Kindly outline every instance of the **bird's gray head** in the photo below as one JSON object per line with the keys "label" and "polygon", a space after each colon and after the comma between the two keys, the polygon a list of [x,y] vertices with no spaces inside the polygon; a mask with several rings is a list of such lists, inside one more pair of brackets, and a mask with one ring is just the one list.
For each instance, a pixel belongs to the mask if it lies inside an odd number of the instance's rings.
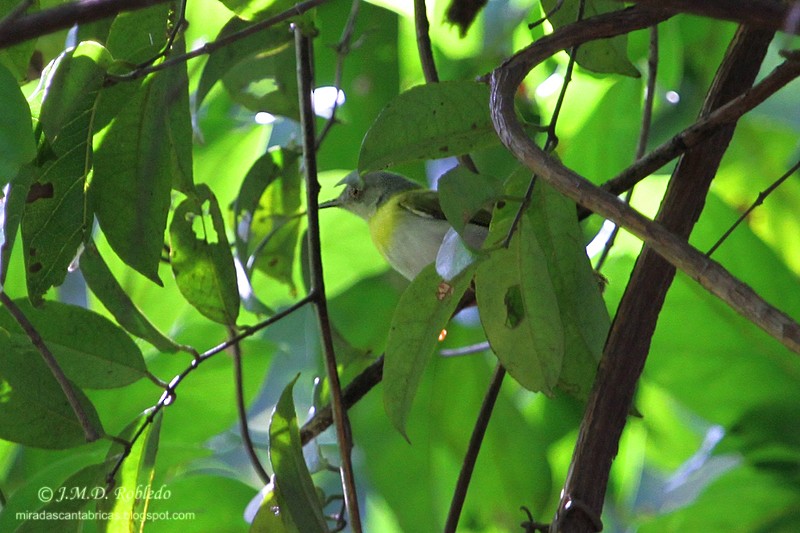
{"label": "bird's gray head", "polygon": [[345,185],[346,187],[336,199],[320,204],[319,208],[336,207],[341,207],[357,215],[366,220],[370,219],[381,205],[395,194],[408,190],[422,188],[418,184],[400,175],[382,171],[368,173],[363,176],[359,175],[357,171],[353,171],[340,181],[337,185]]}

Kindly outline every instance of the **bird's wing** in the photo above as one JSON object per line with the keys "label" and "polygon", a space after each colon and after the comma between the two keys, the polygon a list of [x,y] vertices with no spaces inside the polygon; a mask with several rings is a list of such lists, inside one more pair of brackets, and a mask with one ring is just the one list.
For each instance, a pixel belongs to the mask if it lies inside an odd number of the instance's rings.
{"label": "bird's wing", "polygon": [[[405,193],[403,198],[398,205],[402,208],[407,210],[419,216],[442,220],[446,219],[440,204],[438,192],[430,190],[413,190]],[[470,223],[485,227],[489,226],[491,219],[491,212],[485,209],[481,209],[471,217]]]}

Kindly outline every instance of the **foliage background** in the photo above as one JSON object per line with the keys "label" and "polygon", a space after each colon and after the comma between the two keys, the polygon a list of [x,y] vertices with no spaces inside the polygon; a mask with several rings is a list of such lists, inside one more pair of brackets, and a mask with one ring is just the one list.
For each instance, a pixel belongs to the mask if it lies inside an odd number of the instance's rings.
{"label": "foliage background", "polygon": [[[800,369],[797,358],[688,279],[678,275],[664,307],[635,403],[642,417],[629,419],[612,472],[604,519],[607,531],[795,531],[800,521],[799,453]],[[489,354],[435,359],[425,373],[407,428],[411,446],[390,426],[383,411],[380,386],[351,410],[359,487],[367,531],[426,531],[441,529],[474,420],[494,364]],[[153,486],[169,486],[171,499],[151,502],[150,511],[195,511],[192,522],[152,522],[146,530],[240,531],[248,528],[241,514],[261,486],[244,455],[237,425],[231,358],[221,353],[188,377],[164,413]],[[553,516],[574,444],[583,407],[576,400],[532,394],[506,379],[482,449],[461,522],[464,531],[509,531],[526,518],[519,506],[528,507],[536,518]],[[356,166],[361,139],[383,106],[402,91],[423,82],[410,8],[403,2],[362,3],[352,49],[343,59],[342,89],[347,98],[318,154],[324,198],[335,195],[334,183]],[[325,273],[332,323],[355,350],[343,372],[345,383],[383,348],[392,313],[406,282],[390,271],[370,243],[366,225],[345,212],[321,212]],[[796,82],[741,120],[690,242],[703,251],[709,248],[749,204],[797,159],[798,95]],[[639,131],[644,79],[594,75],[577,67],[558,124],[558,154],[567,166],[600,184],[631,163]],[[297,143],[297,122],[283,118],[261,125],[240,92],[214,85],[194,118],[193,166],[195,183],[207,183],[218,199],[231,237],[233,227],[230,209],[249,169],[268,146]],[[800,183],[792,176],[713,255],[729,270],[791,316],[800,317],[800,218]],[[245,387],[255,442],[265,454],[267,419],[283,388],[300,371],[294,395],[301,422],[314,400],[314,378],[324,375],[314,316],[305,308],[243,342]],[[651,147],[693,122],[735,25],[681,14],[660,25],[661,46]],[[542,33],[525,25],[542,14],[538,3],[491,1],[465,38],[443,22],[445,2],[430,2],[431,36],[441,79],[472,79],[496,67],[501,60]],[[14,512],[39,509],[36,491],[43,486],[57,487],[80,468],[103,460],[109,446],[106,440],[59,452],[0,441],[0,487],[7,499],[0,517],[0,531],[11,531],[19,524]],[[226,327],[209,321],[183,299],[166,264],[160,268],[161,288],[120,262],[98,232],[97,245],[126,292],[156,326],[178,342],[204,351],[228,338]],[[87,391],[108,433],[117,434],[161,396],[161,390],[145,379],[119,389]],[[335,48],[347,19],[348,5],[329,1],[316,10],[315,66],[318,86],[333,85],[337,60]],[[602,270],[609,282],[604,296],[612,317],[641,244],[623,231]],[[562,53],[531,74],[524,84],[533,115],[549,116],[567,60]],[[232,14],[223,4],[210,0],[192,0],[187,6],[186,47],[212,40]],[[75,271],[47,297],[81,305],[110,317]],[[288,305],[298,296],[291,285],[255,274],[253,292],[272,309]],[[167,381],[187,367],[189,357],[160,353],[138,340],[150,372]],[[657,209],[669,169],[637,186],[632,205],[652,216]],[[459,347],[483,339],[475,319],[453,323],[443,347]],[[15,298],[27,294],[21,248],[16,246],[3,290]],[[514,167],[512,158],[499,147],[475,154],[477,165],[502,175]],[[67,34],[60,32],[36,40],[45,64],[63,49]],[[630,37],[629,58],[644,72],[648,35],[639,31]],[[794,39],[778,34],[762,72],[778,63],[778,50],[794,45]],[[399,170],[421,181],[436,171],[436,165],[410,164]],[[337,475],[320,471],[313,478],[329,494],[339,492]],[[206,58],[189,61],[190,91],[196,90]],[[320,452],[338,465],[332,433],[324,434]],[[293,264],[291,281],[302,295],[301,266]],[[258,317],[243,310],[239,324],[255,323]],[[311,465],[320,460],[319,450],[305,451]],[[291,61],[276,71],[293,77]],[[587,222],[587,241],[599,223]],[[30,96],[36,81],[22,86]]]}

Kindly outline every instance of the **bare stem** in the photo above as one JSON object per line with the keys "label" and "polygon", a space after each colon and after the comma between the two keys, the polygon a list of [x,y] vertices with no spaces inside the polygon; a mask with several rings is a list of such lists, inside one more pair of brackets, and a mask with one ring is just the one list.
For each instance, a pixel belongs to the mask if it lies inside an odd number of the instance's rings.
{"label": "bare stem", "polygon": [[318,197],[320,186],[317,178],[315,124],[311,101],[313,86],[312,39],[305,35],[299,27],[294,27],[300,100],[300,113],[303,141],[304,166],[306,175],[308,230],[309,266],[311,281],[310,295],[313,299],[321,334],[325,365],[331,393],[332,412],[339,446],[341,463],[340,470],[345,501],[352,530],[357,533],[362,531],[355,481],[351,457],[352,447],[352,435],[348,416],[343,400],[326,300],[321,255],[320,232],[318,210]]}

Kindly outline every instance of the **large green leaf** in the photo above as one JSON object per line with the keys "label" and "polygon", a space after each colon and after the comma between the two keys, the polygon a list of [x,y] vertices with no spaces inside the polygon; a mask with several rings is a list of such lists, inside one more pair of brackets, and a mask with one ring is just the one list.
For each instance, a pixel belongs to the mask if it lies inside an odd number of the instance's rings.
{"label": "large green leaf", "polygon": [[120,324],[130,333],[149,342],[161,351],[172,352],[182,349],[176,342],[168,338],[153,325],[134,303],[112,274],[93,242],[88,242],[80,258],[80,268],[86,282],[91,290]]}
{"label": "large green leaf", "polygon": [[580,399],[586,399],[593,382],[597,365],[601,357],[610,324],[610,320],[599,286],[584,248],[581,230],[577,220],[575,204],[540,180],[536,185],[529,208],[530,218],[536,235],[547,260],[547,267],[557,299],[564,332],[565,346],[563,366],[558,384],[559,388]]}
{"label": "large green leaf", "polygon": [[92,124],[98,94],[111,59],[107,50],[96,43],[86,42],[63,54],[51,72],[39,119],[47,141],[40,158],[42,162],[28,191],[21,226],[29,297],[34,304],[41,304],[44,293],[51,287],[61,284],[91,222],[86,206],[84,185],[92,164]]}
{"label": "large green leaf", "polygon": [[469,287],[477,265],[472,264],[449,282],[444,282],[437,273],[434,265],[429,265],[416,277],[402,295],[393,316],[386,347],[383,376],[384,388],[384,406],[388,416],[395,428],[406,438],[406,422],[423,373],[439,342],[439,336],[448,323],[460,300]]}
{"label": "large green leaf", "polygon": [[[35,328],[50,350],[69,379],[82,387],[96,389],[113,388],[127,385],[145,376],[146,368],[140,350],[120,328],[104,317],[84,308],[49,300],[40,308],[35,308],[23,300],[17,300],[16,304]],[[18,346],[34,349],[27,336],[6,309],[2,308],[0,312],[0,327],[6,331],[2,334],[7,336]]]}
{"label": "large green leaf", "polygon": [[281,513],[286,512],[299,531],[310,533],[328,531],[319,498],[304,458],[292,393],[299,374],[283,391],[270,420],[269,431],[270,440],[269,455],[275,478],[275,484],[278,490],[277,497]]}
{"label": "large green leaf", "polygon": [[511,204],[496,210],[484,249],[500,246],[492,251],[488,258],[479,265],[476,277],[476,292],[481,320],[493,351],[511,376],[527,389],[551,394],[561,375],[564,355],[564,330],[560,316],[558,301],[544,251],[538,240],[531,221],[527,215],[522,216],[507,248],[502,246],[511,227],[517,205]]}
{"label": "large green leaf", "polygon": [[7,69],[0,64],[0,99],[3,103],[3,119],[0,123],[0,176],[5,177],[0,179],[4,184],[9,178],[14,176],[22,165],[32,159],[36,153],[36,148],[32,129],[31,112],[15,78]]}
{"label": "large green leaf", "polygon": [[175,96],[169,91],[176,86],[172,77],[179,76],[168,69],[149,76],[119,112],[107,130],[96,152],[94,173],[89,190],[92,206],[109,244],[125,263],[160,285],[158,270],[162,255],[173,177],[171,171],[177,158],[168,137],[171,108],[176,103]]}
{"label": "large green leaf", "polygon": [[[6,440],[30,446],[51,449],[61,449],[74,447],[87,443],[84,432],[62,389],[53,376],[40,355],[32,345],[0,330],[0,352],[4,354],[0,359],[0,403],[3,407],[0,411],[0,438]],[[99,418],[92,404],[78,388],[74,390],[91,424],[99,433],[103,433]]]}
{"label": "large green leaf", "polygon": [[[576,56],[577,63],[588,70],[599,73],[615,73],[639,78],[639,72],[630,61],[627,56],[627,34],[611,38],[593,41],[581,45]],[[542,0],[542,7],[548,15],[548,19],[555,29],[577,21],[579,6],[584,5],[584,19],[620,9],[619,3],[612,0],[549,0]]]}
{"label": "large green leaf", "polygon": [[175,210],[170,228],[171,264],[178,287],[188,302],[210,319],[224,324],[235,325],[240,303],[235,269],[225,230],[223,219],[216,198],[207,186],[201,184],[197,189],[197,196],[185,199]]}
{"label": "large green leaf", "polygon": [[452,81],[418,86],[401,94],[386,106],[377,118],[363,140],[359,157],[358,168],[361,173],[377,170],[407,162],[459,155],[499,142],[494,129],[489,112],[489,89],[487,85],[469,81]]}
{"label": "large green leaf", "polygon": [[[486,209],[502,195],[502,190],[498,181],[484,174],[477,174],[470,171],[461,166],[457,166],[442,176],[437,183],[442,211],[455,230],[461,234],[466,224],[473,220],[476,214]],[[482,222],[488,225],[489,213]]]}

